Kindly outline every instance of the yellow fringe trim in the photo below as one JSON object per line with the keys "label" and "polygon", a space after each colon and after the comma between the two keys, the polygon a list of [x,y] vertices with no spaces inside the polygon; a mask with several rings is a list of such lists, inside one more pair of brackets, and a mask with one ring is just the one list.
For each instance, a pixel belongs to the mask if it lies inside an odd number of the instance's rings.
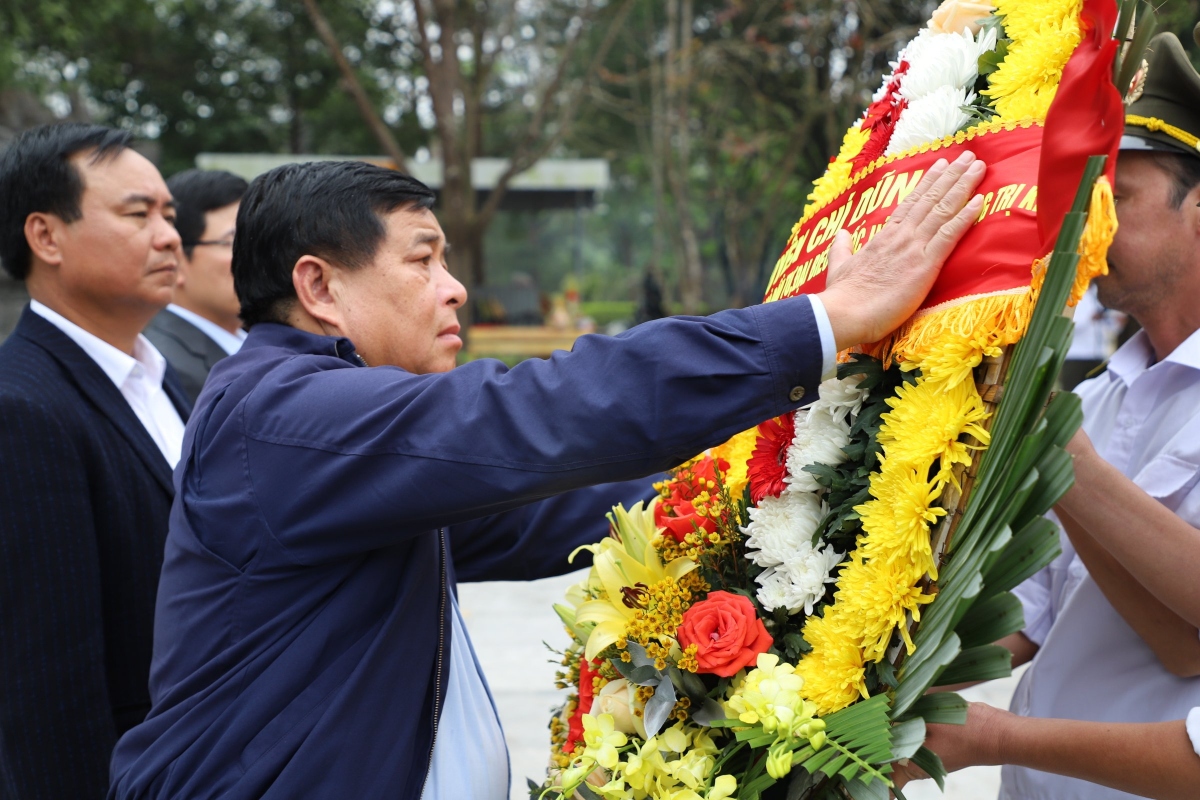
{"label": "yellow fringe trim", "polygon": [[[1105,176],[1101,176],[1094,185],[1090,200],[1087,223],[1080,241],[1079,252],[1080,258],[1068,305],[1073,308],[1080,300],[1094,278],[1108,274],[1107,253],[1118,227],[1115,204],[1111,186]],[[1032,289],[1039,292],[1044,282],[1047,263],[1047,258],[1036,260],[1033,269]]]}

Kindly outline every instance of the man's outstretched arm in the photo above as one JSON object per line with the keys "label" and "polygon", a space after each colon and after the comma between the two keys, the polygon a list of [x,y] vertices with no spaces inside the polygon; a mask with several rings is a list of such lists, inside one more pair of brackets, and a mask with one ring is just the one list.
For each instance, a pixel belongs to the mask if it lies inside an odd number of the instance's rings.
{"label": "man's outstretched arm", "polygon": [[[302,559],[335,557],[393,542],[394,538],[509,510],[551,495],[599,483],[629,479],[661,471],[761,421],[790,410],[813,396],[822,371],[823,351],[810,299],[798,298],[694,319],[672,318],[640,326],[619,337],[582,337],[572,352],[508,368],[494,361],[475,361],[444,374],[413,375],[395,368],[310,370],[298,362],[285,365],[246,399],[247,459],[265,520],[280,542]],[[970,157],[932,167],[882,231],[853,256],[844,234],[835,242],[828,288],[819,296],[838,347],[878,339],[908,318],[924,299],[950,251],[977,218],[979,199],[971,197],[985,169]],[[322,491],[297,492],[296,474],[315,487],[337,486],[340,503],[330,505]],[[357,532],[330,543],[323,532],[330,529]]]}
{"label": "man's outstretched arm", "polygon": [[[1013,765],[1070,777],[1157,800],[1192,800],[1200,786],[1200,760],[1182,720],[1158,723],[1113,723],[1022,717],[979,703],[971,703],[966,725],[929,725],[926,746],[940,756],[947,771],[982,765]],[[910,763],[898,768],[894,776],[898,786],[927,776]]]}

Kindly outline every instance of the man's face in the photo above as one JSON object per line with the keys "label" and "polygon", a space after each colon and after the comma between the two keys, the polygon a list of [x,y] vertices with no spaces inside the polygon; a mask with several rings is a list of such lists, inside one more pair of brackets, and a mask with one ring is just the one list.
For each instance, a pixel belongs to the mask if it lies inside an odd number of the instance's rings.
{"label": "man's face", "polygon": [[1121,152],[1117,167],[1115,192],[1119,227],[1108,253],[1109,274],[1096,279],[1099,300],[1107,307],[1130,313],[1142,321],[1166,300],[1176,297],[1185,287],[1181,284],[1195,279],[1188,267],[1194,257],[1191,250],[1195,245],[1195,234],[1190,205],[1186,200],[1181,207],[1172,202],[1173,180],[1149,154],[1135,152]]}
{"label": "man's face", "polygon": [[235,203],[206,213],[204,230],[200,243],[194,247],[190,258],[185,255],[182,260],[175,302],[224,327],[237,327],[240,307],[234,287],[231,265],[232,259],[232,242],[239,203]]}
{"label": "man's face", "polygon": [[180,255],[180,238],[174,227],[175,210],[170,193],[157,168],[140,154],[128,149],[92,165],[90,151],[75,155],[71,161],[80,173],[85,187],[81,200],[82,218],[65,225],[58,268],[59,291],[78,304],[113,310],[124,308],[136,315],[151,315],[172,301]]}
{"label": "man's face", "polygon": [[447,271],[445,236],[435,216],[428,210],[404,210],[395,211],[382,218],[387,232],[371,264],[356,270],[337,269],[338,280],[331,288],[343,319],[343,330],[370,366],[394,365],[416,374],[446,372],[453,368],[462,345],[456,311],[466,300],[466,288]]}

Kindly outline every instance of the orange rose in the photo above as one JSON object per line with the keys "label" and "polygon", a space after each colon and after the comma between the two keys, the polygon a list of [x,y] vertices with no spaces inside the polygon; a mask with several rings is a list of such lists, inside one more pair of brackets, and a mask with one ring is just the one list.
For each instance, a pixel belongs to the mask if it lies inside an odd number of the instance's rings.
{"label": "orange rose", "polygon": [[731,677],[741,669],[755,662],[759,654],[764,653],[772,646],[773,640],[758,617],[753,604],[747,597],[723,591],[715,591],[708,594],[706,599],[694,605],[685,612],[682,623],[677,632],[680,645],[685,648],[692,644],[697,645],[698,672],[715,674],[722,677]]}

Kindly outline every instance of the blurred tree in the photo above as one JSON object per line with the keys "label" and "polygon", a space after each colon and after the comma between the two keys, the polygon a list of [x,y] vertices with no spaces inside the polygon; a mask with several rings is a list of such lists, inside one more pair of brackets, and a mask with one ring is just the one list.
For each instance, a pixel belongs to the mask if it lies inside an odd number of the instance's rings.
{"label": "blurred tree", "polygon": [[[409,0],[405,2],[373,4],[373,24],[392,38],[395,56],[423,65],[422,100],[432,116],[443,173],[439,216],[451,245],[450,268],[469,288],[486,282],[483,246],[486,234],[513,179],[564,143],[591,80],[609,50],[634,0],[624,0],[612,6],[602,0]],[[471,161],[486,154],[508,159],[508,164],[488,193],[482,197],[472,184]],[[360,112],[370,127],[386,137],[367,103],[359,101]],[[323,39],[335,52],[339,45],[339,35],[331,26]],[[304,0],[320,30],[321,12],[315,0]],[[400,164],[399,148],[383,142]]]}
{"label": "blurred tree", "polygon": [[[471,285],[484,281],[483,239],[511,179],[544,155],[603,156],[611,162],[616,183],[586,226],[590,242],[584,264],[604,278],[583,283],[610,299],[626,299],[650,270],[670,303],[690,311],[755,301],[811,186],[899,48],[934,9],[935,0],[343,0],[0,0],[0,143],[13,132],[52,119],[92,119],[128,128],[150,142],[165,174],[193,165],[197,151],[392,153],[393,158],[432,158],[445,163],[442,218],[456,247],[452,268]],[[1158,9],[1161,26],[1176,32],[1196,60],[1191,28],[1200,17],[1200,0],[1174,0]],[[470,186],[470,159],[484,154],[512,159],[499,191],[481,196]],[[569,253],[541,271],[552,284],[569,270]],[[545,224],[546,236],[571,237],[572,222]],[[328,23],[325,35],[313,21],[311,7]],[[540,242],[538,257],[554,260]]]}

